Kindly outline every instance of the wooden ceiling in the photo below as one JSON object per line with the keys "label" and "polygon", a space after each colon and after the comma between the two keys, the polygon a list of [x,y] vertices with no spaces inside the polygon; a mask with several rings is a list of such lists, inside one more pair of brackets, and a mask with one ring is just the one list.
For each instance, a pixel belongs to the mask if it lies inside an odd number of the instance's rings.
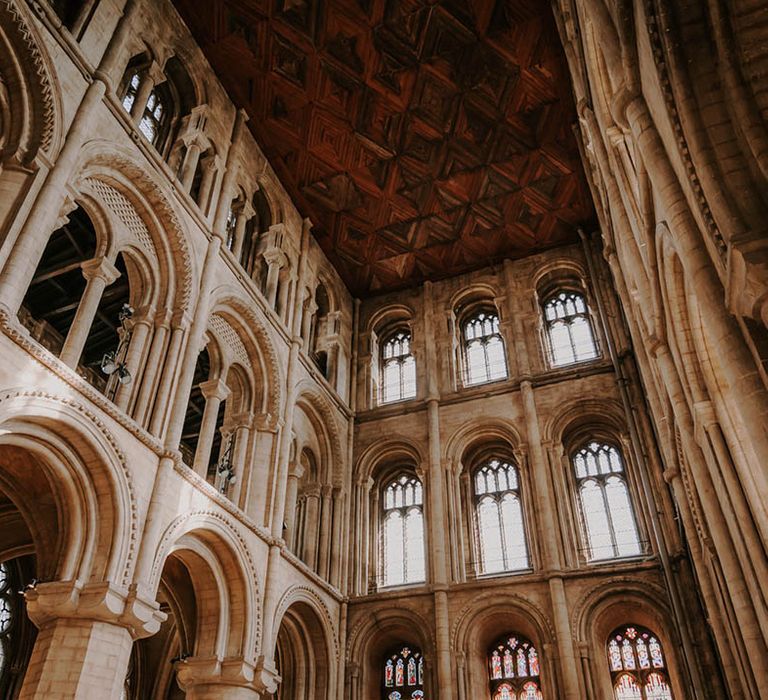
{"label": "wooden ceiling", "polygon": [[193,0],[173,0],[234,101],[248,110],[250,127],[301,212],[312,220],[316,237],[354,294],[362,296],[452,275],[575,240],[575,226],[592,222],[593,211],[572,130],[575,116],[567,70],[548,2],[539,0]]}

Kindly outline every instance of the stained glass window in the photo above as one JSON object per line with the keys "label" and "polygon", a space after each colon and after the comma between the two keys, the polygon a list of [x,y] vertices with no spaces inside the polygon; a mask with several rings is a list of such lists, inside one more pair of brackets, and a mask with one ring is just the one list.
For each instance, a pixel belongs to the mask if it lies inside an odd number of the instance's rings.
{"label": "stained glass window", "polygon": [[388,700],[424,700],[424,661],[420,649],[406,645],[395,648],[387,656],[384,662],[383,675],[383,699]]}
{"label": "stained glass window", "polygon": [[421,483],[417,477],[403,474],[391,481],[384,490],[383,499],[383,539],[382,574],[384,586],[400,585],[425,581],[423,506],[423,491]]}
{"label": "stained glass window", "polygon": [[617,449],[607,444],[590,442],[575,454],[573,460],[577,490],[586,540],[587,557],[591,560],[599,560],[640,555],[642,550],[621,456]]}
{"label": "stained glass window", "polygon": [[139,124],[139,129],[144,135],[153,145],[158,146],[168,115],[168,108],[159,91],[155,89],[150,94],[146,104],[142,118]]}
{"label": "stained glass window", "polygon": [[479,384],[507,378],[507,368],[505,348],[499,326],[499,319],[495,313],[487,312],[479,312],[466,321],[463,328],[464,344],[465,385]]}
{"label": "stained glass window", "polygon": [[[13,624],[14,602],[14,593],[6,563],[0,563],[0,680],[1,682],[7,671],[6,664],[10,651],[9,646],[9,639]],[[4,685],[0,682],[0,686]]]}
{"label": "stained glass window", "polygon": [[592,360],[598,357],[597,348],[585,299],[581,294],[568,291],[562,291],[549,298],[543,306],[545,328],[551,364],[556,367]]}
{"label": "stained glass window", "polygon": [[411,353],[411,336],[409,330],[399,330],[392,335],[383,343],[381,357],[380,398],[381,403],[388,403],[413,398],[416,394],[416,370],[414,357]]}
{"label": "stained glass window", "polygon": [[511,462],[492,459],[478,468],[474,475],[475,500],[480,548],[480,568],[483,573],[495,573],[528,569],[530,565],[522,511],[518,470]]}
{"label": "stained glass window", "polygon": [[615,630],[608,640],[607,647],[608,663],[613,683],[615,700],[674,700],[667,673],[667,669],[661,643],[657,636],[651,631],[640,626],[628,625]]}
{"label": "stained glass window", "polygon": [[543,700],[540,682],[540,671],[538,654],[533,644],[525,638],[513,633],[504,636],[495,643],[489,651],[488,660],[491,700]]}

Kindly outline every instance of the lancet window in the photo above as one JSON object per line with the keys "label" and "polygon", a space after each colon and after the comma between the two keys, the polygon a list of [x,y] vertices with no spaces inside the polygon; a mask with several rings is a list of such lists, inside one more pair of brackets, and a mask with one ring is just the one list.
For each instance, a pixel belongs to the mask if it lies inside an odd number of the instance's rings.
{"label": "lancet window", "polygon": [[551,366],[558,367],[591,360],[598,357],[598,352],[586,302],[581,294],[571,291],[560,291],[547,299],[543,306],[545,330]]}
{"label": "lancet window", "polygon": [[518,469],[510,462],[494,458],[482,464],[474,473],[475,504],[480,548],[481,569],[482,573],[495,573],[529,569],[529,558],[522,510]]}
{"label": "lancet window", "polygon": [[424,687],[424,660],[420,649],[406,645],[397,647],[385,658],[383,669],[383,700],[425,700]]}
{"label": "lancet window", "polygon": [[415,360],[411,352],[411,333],[406,329],[400,329],[389,336],[382,345],[380,365],[381,369],[380,388],[380,403],[389,403],[412,398],[416,396],[416,373]]}
{"label": "lancet window", "polygon": [[574,454],[573,461],[578,497],[586,542],[587,559],[598,560],[634,556],[641,554],[642,549],[621,455],[616,448],[608,444],[591,441]]}
{"label": "lancet window", "polygon": [[465,376],[464,381],[466,385],[480,384],[505,379],[507,375],[507,367],[504,342],[500,330],[498,317],[494,312],[486,311],[479,311],[467,319],[463,325],[463,339]]}
{"label": "lancet window", "polygon": [[673,700],[672,690],[670,685],[665,657],[660,640],[653,632],[640,626],[629,625],[618,628],[610,637],[607,644],[607,656],[613,684],[615,700]]}
{"label": "lancet window", "polygon": [[391,586],[421,582],[425,580],[423,495],[422,484],[416,476],[402,474],[388,483],[383,493],[382,526],[383,535],[382,576],[384,586]]}
{"label": "lancet window", "polygon": [[489,673],[490,696],[491,700],[544,700],[541,689],[539,656],[535,647],[528,639],[513,633],[504,636],[495,643],[489,651],[487,660]]}

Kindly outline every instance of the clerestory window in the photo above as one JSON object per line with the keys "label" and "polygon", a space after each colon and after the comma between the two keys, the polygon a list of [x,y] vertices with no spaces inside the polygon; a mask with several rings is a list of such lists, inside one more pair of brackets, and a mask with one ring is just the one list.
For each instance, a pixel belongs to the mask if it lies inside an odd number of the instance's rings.
{"label": "clerestory window", "polygon": [[425,580],[423,489],[419,479],[413,475],[402,474],[390,481],[384,489],[382,503],[382,578],[384,586],[391,586],[422,582]]}
{"label": "clerestory window", "polygon": [[389,403],[412,398],[416,396],[416,371],[415,360],[411,352],[411,333],[406,329],[401,329],[390,335],[382,345],[380,363],[380,403]]}
{"label": "clerestory window", "polygon": [[498,316],[494,312],[481,311],[469,318],[463,325],[464,363],[465,374],[464,381],[466,385],[480,384],[505,379],[508,374],[504,341],[501,335]]}
{"label": "clerestory window", "polygon": [[550,297],[543,305],[544,322],[550,362],[553,368],[592,360],[599,356],[586,302],[581,294],[570,291],[561,291]]}

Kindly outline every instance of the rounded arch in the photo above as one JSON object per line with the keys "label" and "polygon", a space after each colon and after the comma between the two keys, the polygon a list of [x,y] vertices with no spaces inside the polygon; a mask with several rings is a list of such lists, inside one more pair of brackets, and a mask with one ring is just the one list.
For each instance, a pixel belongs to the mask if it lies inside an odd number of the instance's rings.
{"label": "rounded arch", "polygon": [[597,433],[611,438],[615,443],[626,433],[626,425],[623,414],[623,408],[618,400],[606,398],[596,399],[587,399],[579,398],[562,403],[543,426],[542,435],[543,439],[556,445],[561,445],[566,453],[573,451],[579,441],[586,439],[587,430],[591,436]]}
{"label": "rounded arch", "polygon": [[[189,310],[196,278],[198,274],[197,266],[190,252],[190,247],[179,218],[168,194],[135,158],[130,150],[102,140],[94,140],[85,145],[80,154],[80,163],[75,184],[76,191],[88,190],[93,198],[95,188],[98,201],[112,211],[115,219],[123,224],[130,233],[131,240],[140,244],[147,250],[154,248],[161,270],[172,271],[172,275],[163,280],[167,289],[165,295],[169,309],[181,311]],[[133,217],[129,212],[133,207]]]}
{"label": "rounded arch", "polygon": [[209,318],[218,316],[225,320],[237,335],[237,339],[233,339],[235,344],[239,341],[246,355],[244,366],[250,365],[254,375],[254,408],[275,417],[279,416],[283,400],[280,365],[271,339],[266,327],[244,300],[237,296],[234,290],[228,287],[221,287],[212,292],[213,301]]}
{"label": "rounded arch", "polygon": [[44,44],[22,6],[9,0],[1,0],[0,5],[0,158],[4,161],[14,160],[23,164],[30,164],[41,150],[51,156],[58,147],[61,127],[60,122],[61,106],[58,92],[52,88],[50,76],[54,74],[50,58],[42,48]]}
{"label": "rounded arch", "polygon": [[359,685],[356,697],[367,698],[380,698],[385,657],[396,646],[408,645],[420,649],[424,657],[426,666],[424,689],[426,697],[437,697],[437,660],[435,639],[432,630],[433,624],[417,611],[405,605],[395,607],[381,608],[369,611],[350,630],[346,648],[347,662],[358,667],[360,672],[357,681]]}
{"label": "rounded arch", "polygon": [[333,410],[323,395],[308,381],[303,381],[297,388],[296,409],[300,410],[306,415],[313,427],[321,450],[319,457],[321,476],[324,471],[325,483],[338,487],[342,487],[345,460],[339,431]]}
{"label": "rounded arch", "polygon": [[468,309],[484,304],[491,305],[495,310],[499,311],[495,301],[499,294],[498,290],[491,284],[483,282],[477,282],[461,289],[453,294],[447,307],[459,316],[466,314]]}
{"label": "rounded arch", "polygon": [[558,256],[548,260],[537,269],[532,281],[540,303],[544,303],[548,297],[557,289],[566,288],[586,293],[588,286],[587,282],[588,276],[586,268],[579,260],[572,257]]}
{"label": "rounded arch", "polygon": [[378,335],[385,334],[399,325],[405,325],[410,326],[415,316],[415,312],[413,308],[405,304],[393,303],[381,307],[371,314],[367,324],[367,331],[376,333]]}
{"label": "rounded arch", "polygon": [[163,534],[156,549],[149,577],[150,591],[158,591],[166,564],[171,557],[177,557],[188,570],[198,600],[205,601],[204,609],[197,609],[197,629],[205,631],[205,636],[195,638],[196,649],[188,651],[197,655],[215,655],[222,659],[228,656],[242,656],[253,662],[261,641],[260,594],[260,577],[247,544],[227,517],[216,511],[196,511],[180,516],[170,523]]}
{"label": "rounded arch", "polygon": [[[0,471],[0,481],[6,494],[18,509],[30,531],[31,539],[38,558],[38,577],[49,580],[110,581],[126,586],[131,579],[134,565],[137,524],[136,501],[125,458],[112,437],[94,414],[73,400],[41,395],[23,390],[7,390],[0,399],[0,453],[4,455]],[[29,469],[30,461],[38,469]]]}
{"label": "rounded arch", "polygon": [[520,434],[513,422],[497,418],[479,417],[466,422],[457,429],[446,443],[445,456],[456,472],[461,472],[478,454],[488,447],[501,446],[519,460],[520,453],[523,442]]}
{"label": "rounded arch", "polygon": [[461,680],[470,688],[488,688],[489,679],[486,659],[488,650],[498,639],[507,634],[514,633],[525,637],[532,642],[539,654],[541,684],[545,697],[557,697],[555,660],[548,652],[555,644],[556,637],[553,623],[530,599],[518,594],[494,591],[478,595],[460,611],[452,627],[452,647],[465,658],[465,677]]}
{"label": "rounded arch", "polygon": [[421,472],[424,456],[421,452],[416,442],[398,436],[393,438],[382,438],[370,444],[362,453],[358,459],[354,473],[356,483],[366,485],[379,478],[381,470],[386,468],[390,465],[405,465],[412,466],[415,472]]}

